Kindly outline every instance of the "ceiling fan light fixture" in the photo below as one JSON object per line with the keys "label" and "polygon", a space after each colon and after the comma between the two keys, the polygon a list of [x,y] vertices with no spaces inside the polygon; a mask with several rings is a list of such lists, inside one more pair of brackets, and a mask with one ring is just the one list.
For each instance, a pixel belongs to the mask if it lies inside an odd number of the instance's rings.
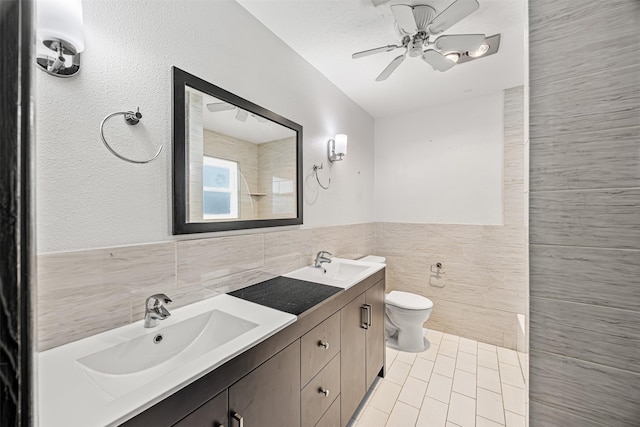
{"label": "ceiling fan light fixture", "polygon": [[416,36],[415,35],[413,39],[410,43],[407,48],[409,56],[411,57],[415,57],[423,55],[424,40],[423,38]]}
{"label": "ceiling fan light fixture", "polygon": [[446,58],[452,61],[457,63],[460,58],[461,54],[456,52],[452,52],[444,55]]}
{"label": "ceiling fan light fixture", "polygon": [[475,58],[479,57],[483,55],[488,51],[490,46],[485,41],[480,47],[474,51],[467,52],[467,55],[473,58]]}

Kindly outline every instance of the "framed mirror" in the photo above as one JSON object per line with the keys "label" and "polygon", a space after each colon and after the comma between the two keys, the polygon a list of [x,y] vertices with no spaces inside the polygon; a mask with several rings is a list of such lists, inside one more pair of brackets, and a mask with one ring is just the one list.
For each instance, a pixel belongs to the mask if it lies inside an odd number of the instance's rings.
{"label": "framed mirror", "polygon": [[173,234],[184,234],[302,224],[302,126],[180,69],[173,67]]}

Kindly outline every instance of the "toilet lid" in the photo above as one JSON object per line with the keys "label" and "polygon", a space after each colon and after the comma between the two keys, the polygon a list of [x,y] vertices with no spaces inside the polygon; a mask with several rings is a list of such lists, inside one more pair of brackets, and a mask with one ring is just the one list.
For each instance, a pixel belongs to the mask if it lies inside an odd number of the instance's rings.
{"label": "toilet lid", "polygon": [[423,310],[433,308],[433,302],[427,298],[416,294],[400,291],[393,291],[386,295],[385,302],[388,304],[401,308],[415,310]]}

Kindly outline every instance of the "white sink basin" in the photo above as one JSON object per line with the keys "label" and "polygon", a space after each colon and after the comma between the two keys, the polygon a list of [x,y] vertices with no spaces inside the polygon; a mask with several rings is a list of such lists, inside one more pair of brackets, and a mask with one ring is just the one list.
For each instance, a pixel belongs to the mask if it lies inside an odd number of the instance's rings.
{"label": "white sink basin", "polygon": [[339,287],[346,289],[354,285],[374,273],[383,268],[384,264],[373,263],[337,258],[332,258],[331,263],[323,263],[321,268],[317,268],[310,266],[302,268],[286,274],[283,276],[287,277]]}
{"label": "white sink basin", "polygon": [[88,427],[93,426],[115,426],[218,367],[239,354],[271,336],[296,320],[295,316],[224,294],[171,311],[173,315],[154,328],[144,328],[141,321],[53,349],[39,354],[38,382],[40,426]]}
{"label": "white sink basin", "polygon": [[150,329],[143,335],[78,359],[78,363],[85,369],[88,376],[94,383],[112,398],[116,398],[133,390],[141,384],[145,384],[187,362],[203,355],[257,327],[257,323],[251,322],[219,310],[215,309],[160,329]]}
{"label": "white sink basin", "polygon": [[216,309],[161,329],[149,331],[154,334],[147,334],[84,357],[77,360],[82,366],[97,373],[113,375],[125,375],[135,373],[155,367],[173,359],[182,359],[200,356],[258,326],[257,324],[226,313]]}

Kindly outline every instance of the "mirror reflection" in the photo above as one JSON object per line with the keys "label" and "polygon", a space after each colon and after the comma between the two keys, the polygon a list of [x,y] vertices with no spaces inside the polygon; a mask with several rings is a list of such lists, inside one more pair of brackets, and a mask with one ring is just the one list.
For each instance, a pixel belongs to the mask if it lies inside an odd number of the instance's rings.
{"label": "mirror reflection", "polygon": [[275,113],[184,71],[174,67],[173,108],[173,234],[183,234],[256,228],[302,224],[302,126]]}
{"label": "mirror reflection", "polygon": [[186,207],[186,220],[190,223],[293,218],[297,216],[297,186],[296,131],[231,103],[185,85],[185,106],[186,118],[185,134],[188,168]]}

